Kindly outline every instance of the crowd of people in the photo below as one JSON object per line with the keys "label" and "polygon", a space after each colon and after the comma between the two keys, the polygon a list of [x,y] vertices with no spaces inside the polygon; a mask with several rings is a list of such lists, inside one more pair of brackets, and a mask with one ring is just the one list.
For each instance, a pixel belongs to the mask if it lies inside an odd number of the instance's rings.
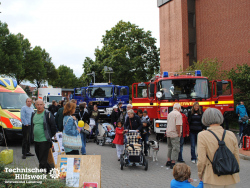
{"label": "crowd of people", "polygon": [[[175,103],[172,110],[168,115],[166,133],[168,148],[166,165],[173,169],[173,175],[175,179],[171,183],[171,187],[192,187],[190,175],[190,167],[186,165],[182,155],[184,142],[185,137],[189,137],[191,146],[190,151],[191,162],[197,164],[198,170],[198,175],[201,181],[198,187],[226,187],[230,188],[235,186],[239,181],[239,173],[233,173],[230,175],[225,175],[219,176],[214,173],[213,165],[211,161],[214,157],[215,153],[218,148],[218,142],[214,134],[223,141],[232,153],[239,165],[239,155],[237,139],[234,133],[230,131],[225,132],[222,126],[224,119],[220,111],[214,108],[208,108],[204,113],[198,102],[195,101],[188,115],[188,117],[181,112],[181,107],[179,103]],[[36,111],[31,107],[32,101],[28,98],[25,105],[21,110],[21,118],[23,125],[22,159],[24,159],[28,156],[34,156],[30,151],[30,140],[34,139],[35,145],[35,151],[39,164],[39,168],[46,168],[49,173],[50,167],[47,161],[48,152],[51,147],[52,138],[58,131],[73,136],[81,135],[82,147],[79,151],[65,147],[65,151],[67,155],[77,155],[79,154],[86,155],[86,144],[87,136],[81,127],[78,126],[78,122],[82,121],[89,125],[91,117],[95,122],[95,134],[98,135],[98,121],[100,116],[97,105],[93,105],[91,101],[88,105],[84,102],[79,105],[79,113],[75,113],[76,107],[76,101],[72,100],[68,102],[62,101],[59,106],[54,101],[49,109],[50,113],[44,109],[44,102],[39,99],[35,102]],[[137,110],[137,114],[134,112],[132,104],[127,104],[127,110],[123,112],[122,103],[114,106],[111,116],[111,121],[116,133],[113,143],[116,144],[116,151],[119,162],[121,156],[124,152],[124,134],[130,130],[135,130],[140,132],[144,147],[144,155],[148,156],[148,141],[150,134],[150,119],[148,116],[147,111]],[[247,116],[247,112],[242,101],[236,108],[236,113],[239,114],[240,136],[247,123],[240,121],[244,116]],[[195,149],[197,144],[197,152]]]}

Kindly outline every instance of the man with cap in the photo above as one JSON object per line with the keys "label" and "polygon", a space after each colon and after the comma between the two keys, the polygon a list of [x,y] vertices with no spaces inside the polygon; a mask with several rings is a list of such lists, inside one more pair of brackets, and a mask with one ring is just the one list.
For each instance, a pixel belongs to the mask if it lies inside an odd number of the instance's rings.
{"label": "man with cap", "polygon": [[118,107],[116,104],[114,107],[113,105],[113,110],[111,116],[111,123],[114,127],[115,128],[116,127],[116,123],[119,117]]}

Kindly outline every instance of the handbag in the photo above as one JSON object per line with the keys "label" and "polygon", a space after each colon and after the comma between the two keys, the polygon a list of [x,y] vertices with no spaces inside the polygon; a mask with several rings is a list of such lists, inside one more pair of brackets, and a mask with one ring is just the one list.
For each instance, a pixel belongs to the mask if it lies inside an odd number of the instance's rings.
{"label": "handbag", "polygon": [[85,122],[84,128],[82,128],[81,132],[87,135],[89,135],[91,131],[91,130],[90,126],[86,123]]}
{"label": "handbag", "polygon": [[[79,132],[77,136],[67,135],[65,132],[65,130],[63,130],[62,139],[62,143],[64,147],[74,150],[78,150],[82,148],[82,142],[80,133]],[[69,117],[66,123],[67,125],[68,120],[72,117]],[[74,124],[75,126],[75,123]]]}

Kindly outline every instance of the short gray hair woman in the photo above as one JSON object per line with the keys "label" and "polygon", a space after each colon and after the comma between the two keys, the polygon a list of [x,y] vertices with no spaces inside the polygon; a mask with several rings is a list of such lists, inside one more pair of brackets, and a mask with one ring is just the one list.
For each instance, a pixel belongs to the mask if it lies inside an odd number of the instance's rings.
{"label": "short gray hair woman", "polygon": [[[220,176],[216,175],[213,171],[211,162],[208,160],[207,155],[212,162],[215,153],[218,148],[218,142],[214,135],[208,131],[203,131],[198,134],[198,139],[197,143],[198,143],[197,149],[198,153],[198,161],[197,165],[198,169],[198,175],[201,181],[202,180],[204,184],[204,188],[215,188],[220,187],[231,188],[235,187],[240,180],[238,172],[232,175],[224,175]],[[208,129],[212,131],[216,134],[219,139],[222,139],[224,129],[219,125],[223,123],[223,116],[219,110],[214,108],[209,108],[203,113],[202,122],[205,126],[208,126]],[[224,140],[226,145],[233,154],[238,162],[239,164],[239,153],[237,141],[236,137],[234,133],[230,131],[226,131],[226,134]]]}

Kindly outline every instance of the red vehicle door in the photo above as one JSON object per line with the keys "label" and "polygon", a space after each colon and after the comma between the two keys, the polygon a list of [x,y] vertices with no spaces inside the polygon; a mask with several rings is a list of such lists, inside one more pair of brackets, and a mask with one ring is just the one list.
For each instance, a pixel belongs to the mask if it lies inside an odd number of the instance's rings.
{"label": "red vehicle door", "polygon": [[138,109],[141,109],[143,111],[147,111],[150,118],[150,119],[157,118],[157,105],[156,100],[154,94],[155,86],[154,84],[150,84],[150,82],[142,82],[140,83],[136,83],[132,84],[132,101],[133,109],[134,109],[136,113]]}

